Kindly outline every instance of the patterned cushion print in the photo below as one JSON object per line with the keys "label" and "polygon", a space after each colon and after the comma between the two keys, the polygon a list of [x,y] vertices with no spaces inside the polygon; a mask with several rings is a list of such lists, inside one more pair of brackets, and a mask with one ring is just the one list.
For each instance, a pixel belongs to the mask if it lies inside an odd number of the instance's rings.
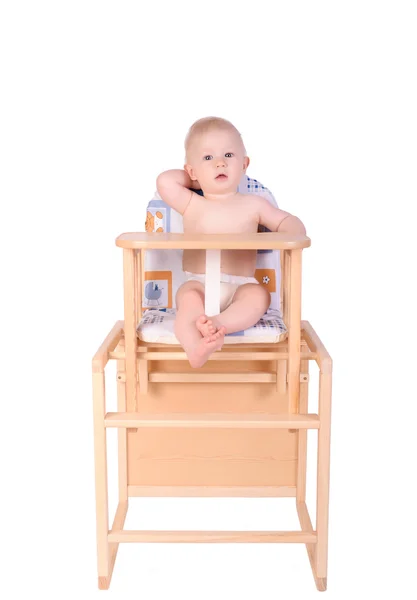
{"label": "patterned cushion print", "polygon": [[[175,296],[178,289],[186,279],[182,269],[182,250],[149,250],[144,253],[144,274],[142,306],[143,316],[137,328],[138,335],[141,340],[148,342],[175,344],[179,343],[174,334],[175,308]],[[266,313],[254,326],[246,330],[225,335],[225,344],[257,342],[261,343],[270,342],[275,343],[286,338],[287,331],[282,319],[280,307],[280,251],[258,250],[256,268],[254,276],[271,294],[271,303]],[[145,226],[145,232],[183,233],[182,216],[166,204],[156,191],[154,198],[148,203]],[[275,199],[269,190],[259,182],[244,175],[239,185],[239,191],[243,193],[253,193],[263,197],[277,207]],[[265,227],[259,226],[258,232],[270,231]]]}

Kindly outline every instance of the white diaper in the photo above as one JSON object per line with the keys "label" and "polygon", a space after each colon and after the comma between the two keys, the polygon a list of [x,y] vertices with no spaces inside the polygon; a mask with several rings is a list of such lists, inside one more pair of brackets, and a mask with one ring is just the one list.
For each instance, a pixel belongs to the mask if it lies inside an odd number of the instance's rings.
{"label": "white diaper", "polygon": [[[249,283],[256,284],[260,283],[253,277],[238,276],[222,273],[220,275],[220,311],[223,312],[232,302],[237,289],[242,285]],[[195,280],[201,282],[205,289],[205,282],[206,274],[197,274],[185,271],[187,281]]]}

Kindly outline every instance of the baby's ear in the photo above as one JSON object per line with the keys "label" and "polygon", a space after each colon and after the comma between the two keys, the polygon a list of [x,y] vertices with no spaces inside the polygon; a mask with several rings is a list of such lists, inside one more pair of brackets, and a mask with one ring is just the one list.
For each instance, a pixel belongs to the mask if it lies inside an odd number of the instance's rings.
{"label": "baby's ear", "polygon": [[184,169],[188,174],[191,180],[195,181],[197,178],[194,173],[194,171],[191,165],[187,164],[185,164],[184,167]]}
{"label": "baby's ear", "polygon": [[245,172],[248,167],[250,163],[250,158],[247,156],[244,157],[244,162],[243,167]]}

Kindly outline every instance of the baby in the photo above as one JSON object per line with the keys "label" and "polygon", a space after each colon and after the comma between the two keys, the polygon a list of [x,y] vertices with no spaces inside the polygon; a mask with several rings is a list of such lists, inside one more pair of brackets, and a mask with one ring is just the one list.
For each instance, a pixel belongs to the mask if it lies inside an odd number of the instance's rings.
{"label": "baby", "polygon": [[[185,139],[186,163],[183,170],[167,170],[157,177],[157,189],[162,199],[183,216],[184,233],[218,234],[231,233],[257,233],[259,223],[276,232],[306,233],[303,223],[296,217],[271,205],[265,198],[252,194],[242,194],[237,191],[239,183],[249,164],[249,160],[240,133],[229,121],[214,116],[197,120],[191,127]],[[209,317],[204,314],[205,298],[205,250],[183,250],[183,269],[188,279],[178,290],[176,297],[177,311],[175,325],[175,334],[187,355],[190,365],[194,368],[202,367],[214,351],[221,349],[225,334],[244,330],[254,325],[270,306],[270,293],[254,279],[256,263],[256,250],[221,250],[221,283],[220,314]],[[201,196],[192,190],[201,188],[205,196]]]}

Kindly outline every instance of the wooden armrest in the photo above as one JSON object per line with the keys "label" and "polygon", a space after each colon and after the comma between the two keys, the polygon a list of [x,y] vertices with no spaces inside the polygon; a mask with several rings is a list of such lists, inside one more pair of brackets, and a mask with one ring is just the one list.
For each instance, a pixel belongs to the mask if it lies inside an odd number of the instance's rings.
{"label": "wooden armrest", "polygon": [[314,352],[317,356],[316,362],[319,366],[321,372],[327,374],[332,372],[332,359],[329,354],[324,345],[311,325],[308,321],[301,321],[301,328],[306,342],[311,352]]}
{"label": "wooden armrest", "polygon": [[115,350],[117,345],[121,339],[123,334],[124,322],[122,321],[117,321],[95,354],[92,360],[92,368],[95,373],[103,372],[106,365],[109,359],[109,353]]}
{"label": "wooden armrest", "polygon": [[240,234],[186,234],[164,233],[124,233],[117,237],[116,246],[126,249],[206,249],[228,250],[237,249],[289,250],[306,248],[311,245],[311,239],[302,234],[278,233],[273,232]]}

